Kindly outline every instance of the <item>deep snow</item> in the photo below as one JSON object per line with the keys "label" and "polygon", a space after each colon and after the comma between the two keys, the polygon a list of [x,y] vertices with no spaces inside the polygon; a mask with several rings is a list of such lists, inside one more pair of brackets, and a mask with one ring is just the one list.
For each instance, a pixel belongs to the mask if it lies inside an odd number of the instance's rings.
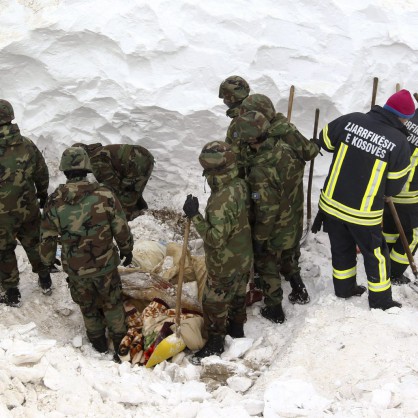
{"label": "deep snow", "polygon": [[[296,88],[292,120],[307,137],[311,137],[315,107],[320,108],[320,126],[342,113],[369,109],[373,76],[380,77],[377,104],[382,104],[398,82],[405,88],[416,91],[418,6],[415,1],[330,0],[322,2],[260,0],[255,2],[242,0],[193,2],[99,0],[0,0],[0,96],[15,104],[16,119],[24,133],[33,139],[44,153],[51,173],[50,192],[63,178],[57,169],[62,151],[74,142],[138,143],[147,147],[155,156],[158,163],[144,195],[151,208],[167,207],[179,211],[188,192],[198,196],[203,209],[207,198],[197,158],[202,146],[208,141],[223,138],[229,121],[224,114],[225,107],[217,96],[219,83],[230,74],[244,75],[254,92],[268,94],[281,112],[286,113],[289,88],[292,83]],[[233,341],[222,359],[211,358],[203,367],[194,366],[180,356],[175,363],[165,363],[151,370],[112,363],[110,355],[99,356],[86,341],[81,315],[71,299],[62,273],[55,274],[53,296],[42,296],[22,248],[18,247],[23,305],[18,309],[0,306],[0,417],[138,417],[161,416],[196,417],[295,416],[412,417],[418,415],[417,307],[418,296],[407,287],[394,288],[395,296],[405,307],[384,312],[369,310],[366,297],[342,301],[333,296],[329,243],[325,233],[310,237],[302,250],[302,272],[312,299],[308,306],[291,306],[286,299],[290,286],[284,282],[286,323],[276,326],[259,316],[259,304],[249,308],[245,339]],[[148,214],[131,223],[135,238],[167,242],[181,238]],[[316,160],[313,194],[314,210],[331,159],[326,155]],[[359,255],[359,283],[366,282]]]}

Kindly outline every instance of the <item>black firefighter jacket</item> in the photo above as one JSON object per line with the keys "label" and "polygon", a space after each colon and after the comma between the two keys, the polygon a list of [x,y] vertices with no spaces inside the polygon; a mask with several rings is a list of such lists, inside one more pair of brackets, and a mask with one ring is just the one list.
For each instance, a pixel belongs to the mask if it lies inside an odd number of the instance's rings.
{"label": "black firefighter jacket", "polygon": [[341,116],[324,127],[320,134],[320,141],[321,147],[330,152],[334,153],[332,164],[320,196],[319,207],[327,214],[349,223],[367,226],[379,225],[382,220],[384,204],[384,196],[394,196],[400,193],[407,179],[410,169],[410,160],[411,152],[406,138],[408,133],[405,127],[395,115],[379,106],[375,106],[366,114],[356,112]]}

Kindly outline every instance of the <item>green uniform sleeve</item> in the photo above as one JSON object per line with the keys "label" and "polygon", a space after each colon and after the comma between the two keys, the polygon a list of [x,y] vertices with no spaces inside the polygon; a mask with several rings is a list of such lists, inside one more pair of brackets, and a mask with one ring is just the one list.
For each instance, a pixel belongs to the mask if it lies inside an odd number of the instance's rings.
{"label": "green uniform sleeve", "polygon": [[34,180],[38,196],[43,194],[43,195],[47,196],[48,192],[49,180],[49,172],[44,158],[42,154],[35,144],[33,144],[33,150],[35,155],[36,167],[36,174]]}
{"label": "green uniform sleeve", "polygon": [[110,214],[110,220],[112,232],[115,239],[117,243],[118,247],[121,252],[129,252],[133,250],[133,237],[124,212],[118,199],[114,196],[114,208]]}
{"label": "green uniform sleeve", "polygon": [[59,234],[57,223],[59,222],[55,208],[52,204],[52,196],[50,196],[44,209],[42,218],[40,234],[40,242],[39,251],[42,263],[45,265],[52,265],[55,260],[56,256],[57,245]]}

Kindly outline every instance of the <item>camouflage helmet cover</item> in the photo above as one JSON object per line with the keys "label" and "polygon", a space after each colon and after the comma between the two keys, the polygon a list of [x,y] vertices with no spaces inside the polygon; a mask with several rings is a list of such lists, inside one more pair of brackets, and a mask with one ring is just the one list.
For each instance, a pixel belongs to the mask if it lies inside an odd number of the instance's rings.
{"label": "camouflage helmet cover", "polygon": [[12,105],[8,101],[0,99],[0,126],[6,124],[10,123],[15,117],[14,115],[14,111]]}
{"label": "camouflage helmet cover", "polygon": [[80,170],[84,170],[90,172],[92,171],[90,161],[88,156],[85,150],[81,147],[70,147],[63,152],[59,168],[62,171]]}
{"label": "camouflage helmet cover", "polygon": [[219,98],[223,99],[231,103],[235,103],[240,102],[246,98],[249,95],[250,89],[249,85],[246,80],[239,76],[230,76],[223,81],[220,85],[219,92]]}
{"label": "camouflage helmet cover", "polygon": [[97,148],[102,147],[102,144],[100,143],[87,144],[80,142],[73,144],[72,147],[80,147],[84,149],[89,156],[91,156],[91,153],[97,149]]}
{"label": "camouflage helmet cover", "polygon": [[240,106],[240,116],[249,111],[256,111],[262,113],[266,117],[269,122],[274,118],[276,114],[274,106],[271,100],[266,96],[262,94],[252,94],[245,99]]}
{"label": "camouflage helmet cover", "polygon": [[262,113],[255,111],[249,111],[235,119],[235,127],[237,134],[241,141],[248,143],[254,143],[258,142],[259,138],[266,134],[270,126],[270,124],[266,117]]}
{"label": "camouflage helmet cover", "polygon": [[213,173],[220,174],[228,171],[235,165],[236,159],[234,152],[231,149],[230,145],[222,141],[213,141],[206,144],[202,149],[199,159],[200,164],[204,168],[204,172],[209,173]]}

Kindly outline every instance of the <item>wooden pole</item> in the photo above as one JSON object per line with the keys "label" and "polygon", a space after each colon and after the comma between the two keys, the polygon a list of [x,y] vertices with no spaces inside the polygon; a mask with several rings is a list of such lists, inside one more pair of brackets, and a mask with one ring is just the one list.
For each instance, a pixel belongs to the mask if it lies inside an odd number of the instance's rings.
{"label": "wooden pole", "polygon": [[375,77],[373,79],[373,85],[372,96],[371,107],[373,107],[375,105],[377,93],[378,83],[378,79],[379,78]]}
{"label": "wooden pole", "polygon": [[289,99],[288,106],[287,119],[289,123],[291,119],[291,118],[293,103],[295,89],[294,85],[291,85],[289,93]]}
{"label": "wooden pole", "polygon": [[[311,201],[312,187],[313,174],[314,166],[314,160],[313,158],[310,162],[310,167],[308,180],[307,195],[307,230],[309,234],[311,224],[312,214],[312,205]],[[315,111],[314,127],[313,132],[313,140],[315,141],[317,138],[318,125],[320,109],[319,111],[318,107]]]}
{"label": "wooden pole", "polygon": [[385,200],[389,207],[392,215],[400,236],[402,244],[406,253],[410,265],[414,275],[417,280],[418,278],[418,271],[411,251],[401,223],[397,212],[391,197],[386,197]]}

